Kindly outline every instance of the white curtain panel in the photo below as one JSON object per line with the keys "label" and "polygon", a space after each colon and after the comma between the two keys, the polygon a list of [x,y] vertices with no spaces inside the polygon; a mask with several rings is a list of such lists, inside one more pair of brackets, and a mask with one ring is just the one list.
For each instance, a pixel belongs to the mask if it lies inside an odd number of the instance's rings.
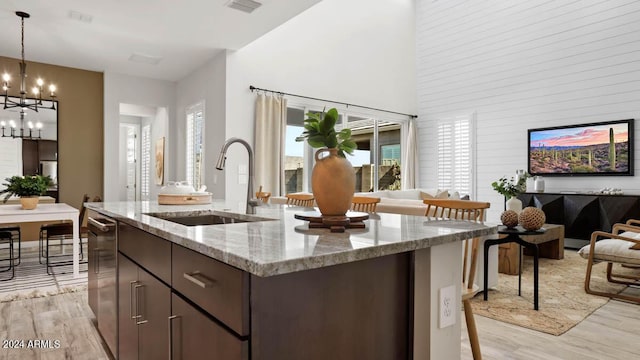
{"label": "white curtain panel", "polygon": [[284,192],[284,152],[287,108],[286,103],[286,99],[281,96],[275,96],[263,94],[258,94],[256,99],[255,124],[255,187],[254,192],[261,186],[263,192],[271,192],[273,196],[281,196]]}
{"label": "white curtain panel", "polygon": [[415,188],[418,182],[418,164],[417,131],[415,121],[414,119],[410,119],[408,123],[408,130],[407,132],[408,136],[406,146],[402,155],[401,178],[402,183],[401,185],[403,190]]}

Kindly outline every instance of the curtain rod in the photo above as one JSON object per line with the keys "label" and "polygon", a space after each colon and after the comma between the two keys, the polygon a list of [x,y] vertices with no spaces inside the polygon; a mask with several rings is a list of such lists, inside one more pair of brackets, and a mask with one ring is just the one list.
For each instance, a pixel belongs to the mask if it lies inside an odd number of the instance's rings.
{"label": "curtain rod", "polygon": [[349,106],[362,108],[372,110],[390,113],[407,116],[412,118],[416,118],[419,116],[415,115],[409,114],[387,110],[376,108],[358,105],[346,103],[338,101],[317,98],[306,96],[288,93],[272,90],[260,88],[250,85],[249,89],[253,92],[257,90],[262,91],[280,94],[281,95],[285,95],[308,99],[327,102]]}

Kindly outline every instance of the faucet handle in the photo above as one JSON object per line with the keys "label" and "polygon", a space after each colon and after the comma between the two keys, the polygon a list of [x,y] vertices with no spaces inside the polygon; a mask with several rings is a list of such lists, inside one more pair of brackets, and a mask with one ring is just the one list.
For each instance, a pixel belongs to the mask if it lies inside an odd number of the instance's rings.
{"label": "faucet handle", "polygon": [[253,207],[260,206],[262,203],[262,201],[258,199],[254,198],[251,199],[247,201],[249,205]]}

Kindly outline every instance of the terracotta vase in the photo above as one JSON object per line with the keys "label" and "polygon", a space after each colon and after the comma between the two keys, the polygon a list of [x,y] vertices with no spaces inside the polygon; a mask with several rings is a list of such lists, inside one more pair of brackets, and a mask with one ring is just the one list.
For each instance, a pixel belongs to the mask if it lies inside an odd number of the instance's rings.
{"label": "terracotta vase", "polygon": [[[316,163],[312,172],[312,189],[314,197],[319,209],[323,216],[344,216],[351,206],[353,196],[355,189],[355,171],[350,162],[346,159],[338,156],[336,148],[324,148],[316,151],[315,156]],[[319,157],[323,153],[329,153],[329,155],[322,158]]]}
{"label": "terracotta vase", "polygon": [[29,196],[27,197],[20,197],[20,202],[23,210],[32,210],[36,208],[38,204],[39,200],[39,196]]}

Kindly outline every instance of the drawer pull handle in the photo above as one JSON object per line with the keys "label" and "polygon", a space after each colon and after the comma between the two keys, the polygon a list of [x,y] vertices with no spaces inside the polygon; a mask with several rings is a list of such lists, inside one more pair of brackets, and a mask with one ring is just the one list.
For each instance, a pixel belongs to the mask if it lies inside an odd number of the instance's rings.
{"label": "drawer pull handle", "polygon": [[202,288],[210,288],[214,286],[215,281],[210,279],[198,271],[195,271],[191,273],[183,273],[183,277],[193,283],[201,287]]}
{"label": "drawer pull handle", "polygon": [[168,321],[169,341],[169,359],[173,359],[173,338],[174,340],[173,331],[172,320],[173,320],[180,317],[179,316],[173,315],[168,317]]}
{"label": "drawer pull handle", "polygon": [[88,223],[92,225],[99,230],[103,232],[107,232],[110,230],[110,226],[108,224],[104,224],[98,221],[91,217],[90,216],[87,220]]}

